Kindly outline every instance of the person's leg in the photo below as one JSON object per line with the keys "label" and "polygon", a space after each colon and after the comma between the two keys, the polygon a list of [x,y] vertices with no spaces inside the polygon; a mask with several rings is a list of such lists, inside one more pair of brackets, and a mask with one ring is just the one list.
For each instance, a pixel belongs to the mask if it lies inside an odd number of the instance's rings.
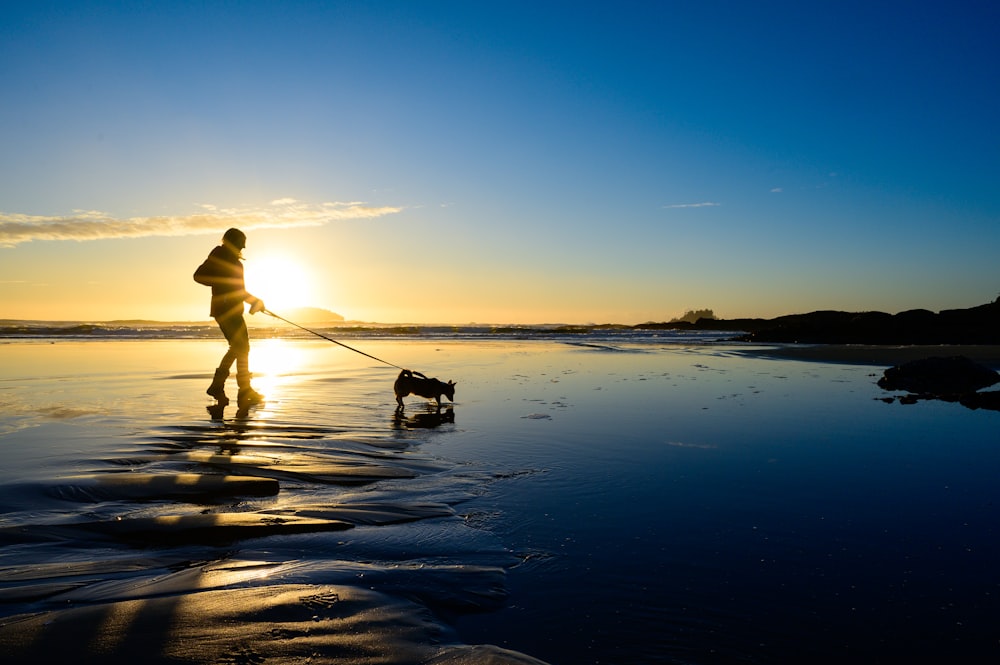
{"label": "person's leg", "polygon": [[[215,317],[217,322],[229,345],[216,370],[212,383],[205,392],[211,396],[216,398],[219,403],[225,405],[229,403],[229,398],[225,395],[224,386],[234,362],[238,359],[243,348],[248,348],[249,344],[244,322],[241,316],[234,317]],[[239,332],[242,326],[243,332]]]}
{"label": "person's leg", "polygon": [[235,316],[220,321],[220,328],[225,323],[223,331],[230,344],[230,349],[227,355],[229,367],[235,359],[237,371],[237,381],[239,388],[238,403],[241,407],[263,401],[263,396],[251,388],[251,380],[252,376],[249,370],[249,356],[250,346],[248,332],[243,316]]}
{"label": "person's leg", "polygon": [[228,404],[229,400],[225,393],[225,382],[229,375],[229,370],[220,366],[215,372],[211,385],[207,388],[206,393],[215,399],[224,406]]}
{"label": "person's leg", "polygon": [[218,370],[223,371],[228,375],[233,364],[237,358],[237,354],[231,345],[224,355],[219,364]]}

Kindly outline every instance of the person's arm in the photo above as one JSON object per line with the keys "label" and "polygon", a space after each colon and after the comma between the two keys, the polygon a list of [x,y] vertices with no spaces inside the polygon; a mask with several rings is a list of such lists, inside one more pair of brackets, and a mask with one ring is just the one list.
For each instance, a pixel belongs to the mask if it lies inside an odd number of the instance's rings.
{"label": "person's arm", "polygon": [[230,292],[240,291],[245,293],[242,275],[239,271],[234,269],[230,261],[220,254],[217,247],[196,270],[193,277],[197,283]]}
{"label": "person's arm", "polygon": [[266,310],[264,301],[246,292],[245,302],[251,304],[249,312],[251,315]]}
{"label": "person's arm", "polygon": [[213,258],[211,255],[195,270],[193,277],[194,281],[205,286],[213,286],[217,281],[217,276],[213,268]]}

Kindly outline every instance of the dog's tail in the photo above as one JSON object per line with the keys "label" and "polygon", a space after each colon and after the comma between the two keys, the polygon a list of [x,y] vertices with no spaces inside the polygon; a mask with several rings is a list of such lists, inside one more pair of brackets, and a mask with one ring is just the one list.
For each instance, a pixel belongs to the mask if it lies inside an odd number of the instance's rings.
{"label": "dog's tail", "polygon": [[410,377],[415,376],[426,379],[427,377],[423,374],[421,372],[408,370],[409,369],[403,369],[400,373],[399,377],[405,377],[403,376]]}

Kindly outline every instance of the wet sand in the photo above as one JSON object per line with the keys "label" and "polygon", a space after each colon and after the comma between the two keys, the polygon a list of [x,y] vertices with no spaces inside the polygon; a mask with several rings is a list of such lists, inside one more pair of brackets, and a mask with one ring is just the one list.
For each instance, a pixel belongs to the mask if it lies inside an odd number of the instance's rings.
{"label": "wet sand", "polygon": [[914,345],[899,346],[885,345],[795,345],[789,344],[749,349],[745,353],[762,357],[829,362],[892,366],[915,360],[932,357],[964,356],[987,367],[1000,369],[1000,346]]}
{"label": "wet sand", "polygon": [[[506,342],[360,340],[356,345],[375,355],[457,384],[455,404],[439,409],[413,396],[400,414],[391,390],[396,371],[322,341],[255,340],[252,362],[267,402],[244,413],[210,411],[204,393],[221,346],[209,341],[77,341],[0,343],[0,440],[6,459],[0,479],[0,647],[6,664],[68,658],[76,662],[378,662],[391,663],[762,662],[872,660],[945,655],[971,662],[998,654],[992,617],[1000,612],[995,476],[1000,467],[995,431],[1000,415],[949,404],[892,405],[881,402],[871,350]],[[878,355],[886,367],[900,356]]]}
{"label": "wet sand", "polygon": [[[407,413],[395,413],[391,374],[365,366],[368,361],[312,345],[262,341],[255,350],[258,388],[272,396],[267,403],[247,410],[213,409],[203,390],[219,344],[195,342],[29,342],[0,345],[0,404],[3,408],[0,433],[7,458],[0,484],[0,647],[6,664],[66,659],[76,663],[234,662],[531,663],[533,658],[494,646],[464,644],[440,617],[448,612],[484,612],[505,602],[505,571],[517,558],[467,526],[456,509],[486,477],[453,477],[456,465],[422,453],[422,423],[448,418],[416,400]],[[313,368],[310,356],[336,358],[336,367]]]}

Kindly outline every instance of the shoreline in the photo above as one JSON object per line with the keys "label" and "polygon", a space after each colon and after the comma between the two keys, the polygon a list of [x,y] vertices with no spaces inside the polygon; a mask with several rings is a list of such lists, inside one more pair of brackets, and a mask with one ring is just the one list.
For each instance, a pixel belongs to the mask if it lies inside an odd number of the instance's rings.
{"label": "shoreline", "polygon": [[782,345],[749,349],[737,349],[736,354],[762,358],[886,366],[892,366],[915,360],[931,357],[964,356],[978,363],[994,369],[1000,369],[1000,346],[992,345],[899,345],[811,344],[809,345]]}

